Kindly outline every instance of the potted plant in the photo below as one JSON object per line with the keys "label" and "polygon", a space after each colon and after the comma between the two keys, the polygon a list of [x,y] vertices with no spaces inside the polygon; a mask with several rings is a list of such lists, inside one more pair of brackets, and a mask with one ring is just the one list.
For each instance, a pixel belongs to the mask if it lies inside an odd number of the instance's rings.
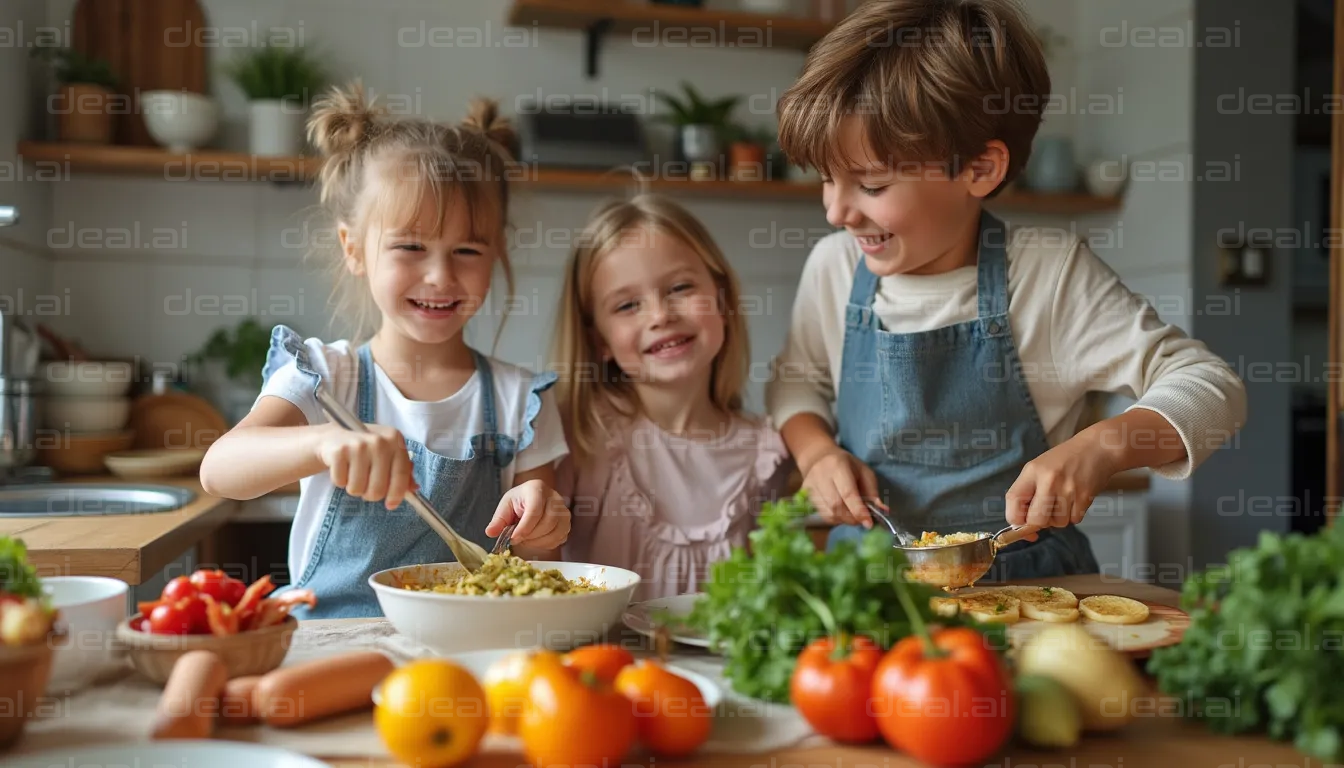
{"label": "potted plant", "polygon": [[301,46],[283,44],[274,35],[268,41],[242,54],[227,66],[226,72],[249,99],[250,123],[250,150],[253,155],[276,156],[293,156],[301,153],[304,121],[310,98],[323,84],[324,78],[320,64]]}
{"label": "potted plant", "polygon": [[740,125],[732,125],[728,133],[729,139],[729,178],[735,181],[764,181],[773,178],[772,159],[767,156],[776,139],[776,133],[768,128],[751,128]]}
{"label": "potted plant", "polygon": [[49,110],[58,115],[58,136],[60,141],[100,144],[112,143],[114,128],[113,111],[110,107],[118,84],[108,62],[68,48],[41,46],[33,49],[30,55],[34,58],[44,60],[54,65],[54,74],[60,86],[58,105],[52,104]]}
{"label": "potted plant", "polygon": [[714,178],[714,170],[718,163],[723,136],[728,126],[728,119],[740,101],[741,96],[730,96],[708,101],[688,82],[683,82],[684,99],[663,91],[655,91],[655,95],[673,111],[666,119],[678,128],[679,147],[685,160],[692,164],[692,178]]}
{"label": "potted plant", "polygon": [[221,327],[215,330],[203,347],[185,358],[187,364],[196,367],[212,392],[212,397],[231,424],[236,424],[248,411],[262,388],[262,372],[270,345],[271,326],[263,325],[255,318],[246,318],[233,329]]}

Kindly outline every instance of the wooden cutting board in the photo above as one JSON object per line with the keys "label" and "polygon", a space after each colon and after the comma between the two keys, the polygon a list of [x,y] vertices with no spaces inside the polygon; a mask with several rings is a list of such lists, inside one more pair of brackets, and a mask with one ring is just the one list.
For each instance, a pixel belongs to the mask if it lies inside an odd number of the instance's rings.
{"label": "wooden cutting board", "polygon": [[118,92],[131,97],[134,110],[118,117],[114,143],[151,146],[156,144],[147,131],[138,104],[138,94],[150,90],[168,89],[207,94],[206,50],[201,43],[211,43],[215,31],[206,28],[204,14],[197,0],[77,0],[73,16],[72,47],[77,51],[107,60],[119,82]]}

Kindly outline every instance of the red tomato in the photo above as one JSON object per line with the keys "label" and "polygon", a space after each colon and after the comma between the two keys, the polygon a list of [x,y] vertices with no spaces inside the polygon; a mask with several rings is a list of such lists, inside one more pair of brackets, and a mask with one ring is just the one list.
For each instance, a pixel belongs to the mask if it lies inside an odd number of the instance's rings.
{"label": "red tomato", "polygon": [[204,601],[198,597],[193,597],[177,604],[178,609],[185,611],[190,621],[190,634],[210,634],[211,630],[207,615],[207,607]]}
{"label": "red tomato", "polygon": [[231,606],[236,606],[243,597],[248,586],[242,581],[226,576],[222,589],[222,600]]}
{"label": "red tomato", "polygon": [[873,677],[873,709],[879,730],[890,745],[928,763],[942,767],[985,762],[1009,738],[1014,722],[1014,701],[1011,681],[998,657],[981,633],[962,626],[933,633],[931,654],[918,634],[901,639],[880,661]]}
{"label": "red tomato", "polygon": [[222,570],[198,570],[190,576],[191,583],[196,586],[199,592],[209,595],[218,601],[223,601],[224,584],[227,577]]}
{"label": "red tomato", "polygon": [[198,593],[198,589],[187,576],[179,576],[169,581],[161,593],[161,600],[175,603],[186,598],[194,598]]}
{"label": "red tomato", "polygon": [[[820,734],[838,741],[862,743],[874,740],[878,735],[878,727],[870,703],[874,672],[882,658],[882,649],[868,637],[856,636],[839,641],[831,637],[819,639],[808,645],[798,658],[791,681],[790,700],[811,726]],[[846,648],[842,655],[837,650],[837,643]]]}
{"label": "red tomato", "polygon": [[174,604],[161,604],[153,609],[148,620],[149,629],[152,633],[178,635],[191,633],[193,618],[185,606],[181,606]]}
{"label": "red tomato", "polygon": [[570,651],[561,658],[564,664],[578,669],[591,671],[603,682],[612,683],[623,668],[634,663],[634,657],[629,651],[616,645],[606,644],[584,646]]}

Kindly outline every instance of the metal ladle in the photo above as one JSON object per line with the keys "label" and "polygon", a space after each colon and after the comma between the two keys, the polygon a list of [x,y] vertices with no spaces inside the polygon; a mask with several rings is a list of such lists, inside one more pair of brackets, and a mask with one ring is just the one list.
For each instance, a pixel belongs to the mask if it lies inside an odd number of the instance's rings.
{"label": "metal ladle", "polygon": [[994,533],[966,543],[922,547],[900,546],[911,568],[911,578],[951,591],[973,585],[989,571],[998,552],[1003,548],[1041,530],[1036,526],[1025,525],[1021,526],[1008,526]]}
{"label": "metal ladle", "polygon": [[871,502],[865,502],[868,509],[873,516],[884,524],[891,532],[895,537],[902,548],[911,547],[919,539],[915,535],[896,525],[891,517],[882,512],[881,509]]}

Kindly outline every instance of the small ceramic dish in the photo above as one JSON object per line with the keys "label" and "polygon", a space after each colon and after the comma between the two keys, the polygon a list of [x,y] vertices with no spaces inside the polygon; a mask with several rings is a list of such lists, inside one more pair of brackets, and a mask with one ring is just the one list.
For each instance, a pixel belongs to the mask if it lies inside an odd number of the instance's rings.
{"label": "small ceramic dish", "polygon": [[103,458],[105,466],[116,476],[128,479],[149,479],[191,474],[197,471],[205,454],[205,450],[193,448],[182,448],[178,449],[153,449],[122,451],[106,454]]}
{"label": "small ceramic dish", "polygon": [[117,642],[126,652],[134,668],[152,681],[161,684],[166,682],[178,658],[189,651],[207,650],[217,654],[227,667],[229,678],[263,674],[279,667],[287,654],[299,620],[290,615],[280,624],[227,636],[155,634],[134,629],[142,615],[137,613],[119,624],[116,631]]}

